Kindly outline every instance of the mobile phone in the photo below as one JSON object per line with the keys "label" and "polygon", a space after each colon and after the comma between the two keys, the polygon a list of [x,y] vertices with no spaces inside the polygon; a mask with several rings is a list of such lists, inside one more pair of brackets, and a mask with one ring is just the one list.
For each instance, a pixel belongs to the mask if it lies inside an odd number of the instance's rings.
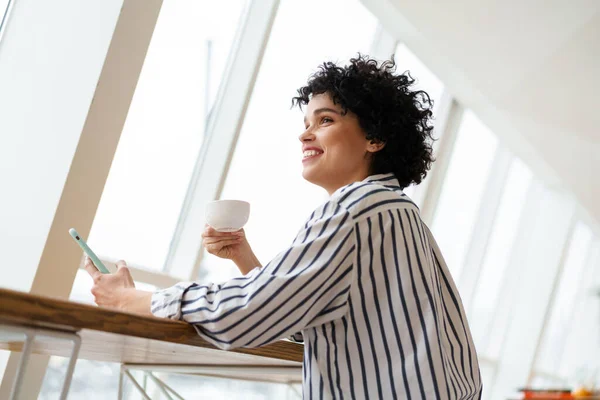
{"label": "mobile phone", "polygon": [[93,251],[89,247],[85,241],[77,232],[73,227],[69,231],[70,235],[90,258],[95,266],[100,272],[105,274],[109,274],[110,272]]}

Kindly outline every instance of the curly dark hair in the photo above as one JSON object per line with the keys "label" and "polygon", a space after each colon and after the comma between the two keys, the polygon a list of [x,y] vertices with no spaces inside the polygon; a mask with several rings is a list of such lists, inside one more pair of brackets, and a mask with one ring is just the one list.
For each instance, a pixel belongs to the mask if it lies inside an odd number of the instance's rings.
{"label": "curly dark hair", "polygon": [[292,98],[292,106],[300,106],[307,105],[311,97],[317,94],[328,93],[335,104],[340,104],[344,114],[349,110],[357,116],[360,125],[366,134],[366,139],[376,143],[385,143],[384,147],[373,155],[371,166],[371,174],[394,173],[402,189],[413,183],[418,184],[424,179],[434,160],[432,152],[433,139],[431,122],[433,102],[425,91],[411,89],[415,81],[407,70],[402,74],[396,74],[396,64],[393,58],[379,63],[375,60],[359,53],[357,58],[350,59],[349,65],[339,66],[332,62],[324,62],[315,73],[310,76],[307,85],[298,89],[298,96]]}

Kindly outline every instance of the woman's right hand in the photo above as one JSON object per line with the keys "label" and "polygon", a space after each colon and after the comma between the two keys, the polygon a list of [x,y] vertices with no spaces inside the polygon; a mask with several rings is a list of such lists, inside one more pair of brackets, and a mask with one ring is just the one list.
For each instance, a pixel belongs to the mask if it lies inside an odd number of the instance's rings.
{"label": "woman's right hand", "polygon": [[240,257],[244,247],[248,246],[249,248],[243,229],[235,232],[219,232],[208,225],[205,225],[205,229],[202,234],[203,244],[207,252],[221,258],[233,260]]}
{"label": "woman's right hand", "polygon": [[208,225],[205,225],[205,229],[202,234],[203,244],[207,252],[221,258],[232,260],[237,266],[240,271],[245,274],[254,268],[260,265],[251,248],[247,240],[243,229],[235,232],[219,232]]}

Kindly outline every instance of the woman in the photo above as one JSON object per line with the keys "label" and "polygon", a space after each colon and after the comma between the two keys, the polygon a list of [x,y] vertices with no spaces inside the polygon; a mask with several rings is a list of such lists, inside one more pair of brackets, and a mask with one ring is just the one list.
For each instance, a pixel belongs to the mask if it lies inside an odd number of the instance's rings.
{"label": "woman", "polygon": [[407,74],[396,75],[393,61],[378,65],[376,61],[360,55],[343,68],[331,63],[324,63],[292,101],[297,105],[306,107],[305,128],[299,139],[302,144],[303,178],[327,190],[330,199],[311,214],[291,245],[263,268],[255,257],[243,233],[219,233],[207,227],[203,243],[209,252],[234,261],[244,276],[218,285],[187,282],[153,293],[136,291],[124,262],[120,262],[117,274],[102,276],[89,261],[85,266],[95,279],[93,292],[99,305],[186,321],[194,325],[199,335],[220,348],[257,347],[301,332],[305,343],[303,392],[306,398],[360,398],[473,399],[481,397],[481,383],[477,358],[459,295],[434,238],[420,217],[418,208],[401,190],[409,185],[421,183],[432,163],[431,102],[426,92],[410,90],[414,80]]}

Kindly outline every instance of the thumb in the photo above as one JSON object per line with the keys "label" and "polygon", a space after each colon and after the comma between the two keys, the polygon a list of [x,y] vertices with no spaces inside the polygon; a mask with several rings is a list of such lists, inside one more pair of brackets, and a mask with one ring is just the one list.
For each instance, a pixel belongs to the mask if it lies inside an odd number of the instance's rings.
{"label": "thumb", "polygon": [[120,260],[116,262],[117,272],[118,273],[122,273],[126,272],[127,268],[127,265],[125,261],[124,260]]}
{"label": "thumb", "polygon": [[128,282],[129,283],[133,286],[134,285],[132,277],[130,272],[125,261],[124,260],[120,260],[116,262],[117,268],[117,273],[125,276]]}

